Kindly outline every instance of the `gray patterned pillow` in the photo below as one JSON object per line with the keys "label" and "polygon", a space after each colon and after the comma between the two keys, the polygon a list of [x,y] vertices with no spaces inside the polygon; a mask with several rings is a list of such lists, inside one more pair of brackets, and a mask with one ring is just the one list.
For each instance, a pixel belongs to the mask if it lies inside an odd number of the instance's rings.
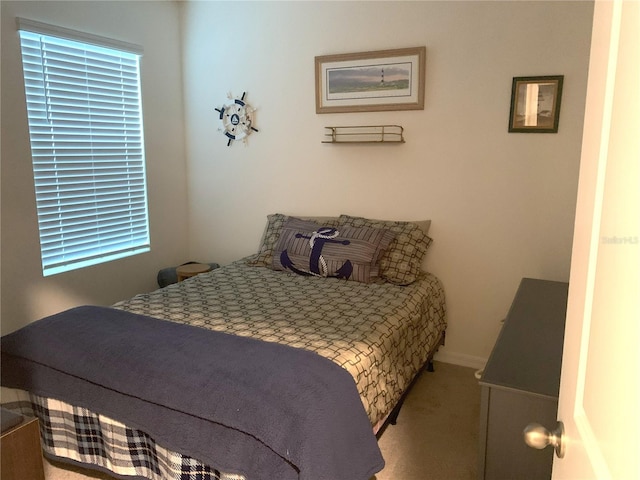
{"label": "gray patterned pillow", "polygon": [[[262,266],[271,267],[273,263],[273,250],[280,236],[284,223],[290,218],[296,218],[284,214],[276,213],[267,216],[267,224],[258,253],[247,260],[247,264],[253,266]],[[338,217],[322,217],[322,225],[336,227],[338,226]]]}
{"label": "gray patterned pillow", "polygon": [[342,227],[338,229],[290,217],[284,225],[273,254],[273,269],[278,270],[287,270],[302,275],[309,275],[325,277],[333,277],[369,283],[380,275],[378,260],[396,235],[391,231],[375,228]]}
{"label": "gray patterned pillow", "polygon": [[427,250],[433,241],[418,224],[412,222],[377,220],[345,215],[341,215],[339,225],[344,226],[381,228],[389,230],[396,234],[395,238],[380,258],[380,276],[389,282],[400,285],[408,285],[416,280],[421,270],[423,260]]}

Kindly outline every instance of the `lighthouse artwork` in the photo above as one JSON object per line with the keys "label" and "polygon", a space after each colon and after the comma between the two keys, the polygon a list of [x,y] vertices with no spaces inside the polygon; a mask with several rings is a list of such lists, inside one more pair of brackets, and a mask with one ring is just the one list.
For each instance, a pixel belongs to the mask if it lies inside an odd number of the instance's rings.
{"label": "lighthouse artwork", "polygon": [[375,51],[359,53],[315,56],[316,88],[316,113],[324,113],[424,109],[424,90],[426,47]]}

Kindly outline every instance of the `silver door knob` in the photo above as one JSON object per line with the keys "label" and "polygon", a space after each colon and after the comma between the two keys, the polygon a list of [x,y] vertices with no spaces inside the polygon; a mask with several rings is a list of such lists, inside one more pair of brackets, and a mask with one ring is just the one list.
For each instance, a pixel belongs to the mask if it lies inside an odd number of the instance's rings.
{"label": "silver door knob", "polygon": [[524,430],[524,440],[526,444],[533,448],[539,449],[543,449],[550,445],[554,447],[555,453],[559,459],[564,457],[564,444],[562,440],[564,432],[564,427],[562,422],[558,422],[556,428],[551,432],[540,424],[534,423],[527,425]]}

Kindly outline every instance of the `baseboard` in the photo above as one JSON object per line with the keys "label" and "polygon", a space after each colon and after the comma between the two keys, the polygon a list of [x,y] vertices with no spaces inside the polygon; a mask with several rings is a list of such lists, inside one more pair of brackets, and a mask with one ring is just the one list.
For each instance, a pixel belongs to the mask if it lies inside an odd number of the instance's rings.
{"label": "baseboard", "polygon": [[483,369],[488,359],[459,353],[441,350],[435,354],[434,359],[436,361],[477,369]]}

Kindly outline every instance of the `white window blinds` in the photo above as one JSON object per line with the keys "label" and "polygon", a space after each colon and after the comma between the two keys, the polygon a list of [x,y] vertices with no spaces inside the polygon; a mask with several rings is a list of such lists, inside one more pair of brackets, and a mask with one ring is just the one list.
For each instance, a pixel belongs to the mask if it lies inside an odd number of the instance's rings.
{"label": "white window blinds", "polygon": [[138,54],[20,29],[20,34],[40,237],[42,261],[44,275],[49,275],[143,252],[150,250]]}

